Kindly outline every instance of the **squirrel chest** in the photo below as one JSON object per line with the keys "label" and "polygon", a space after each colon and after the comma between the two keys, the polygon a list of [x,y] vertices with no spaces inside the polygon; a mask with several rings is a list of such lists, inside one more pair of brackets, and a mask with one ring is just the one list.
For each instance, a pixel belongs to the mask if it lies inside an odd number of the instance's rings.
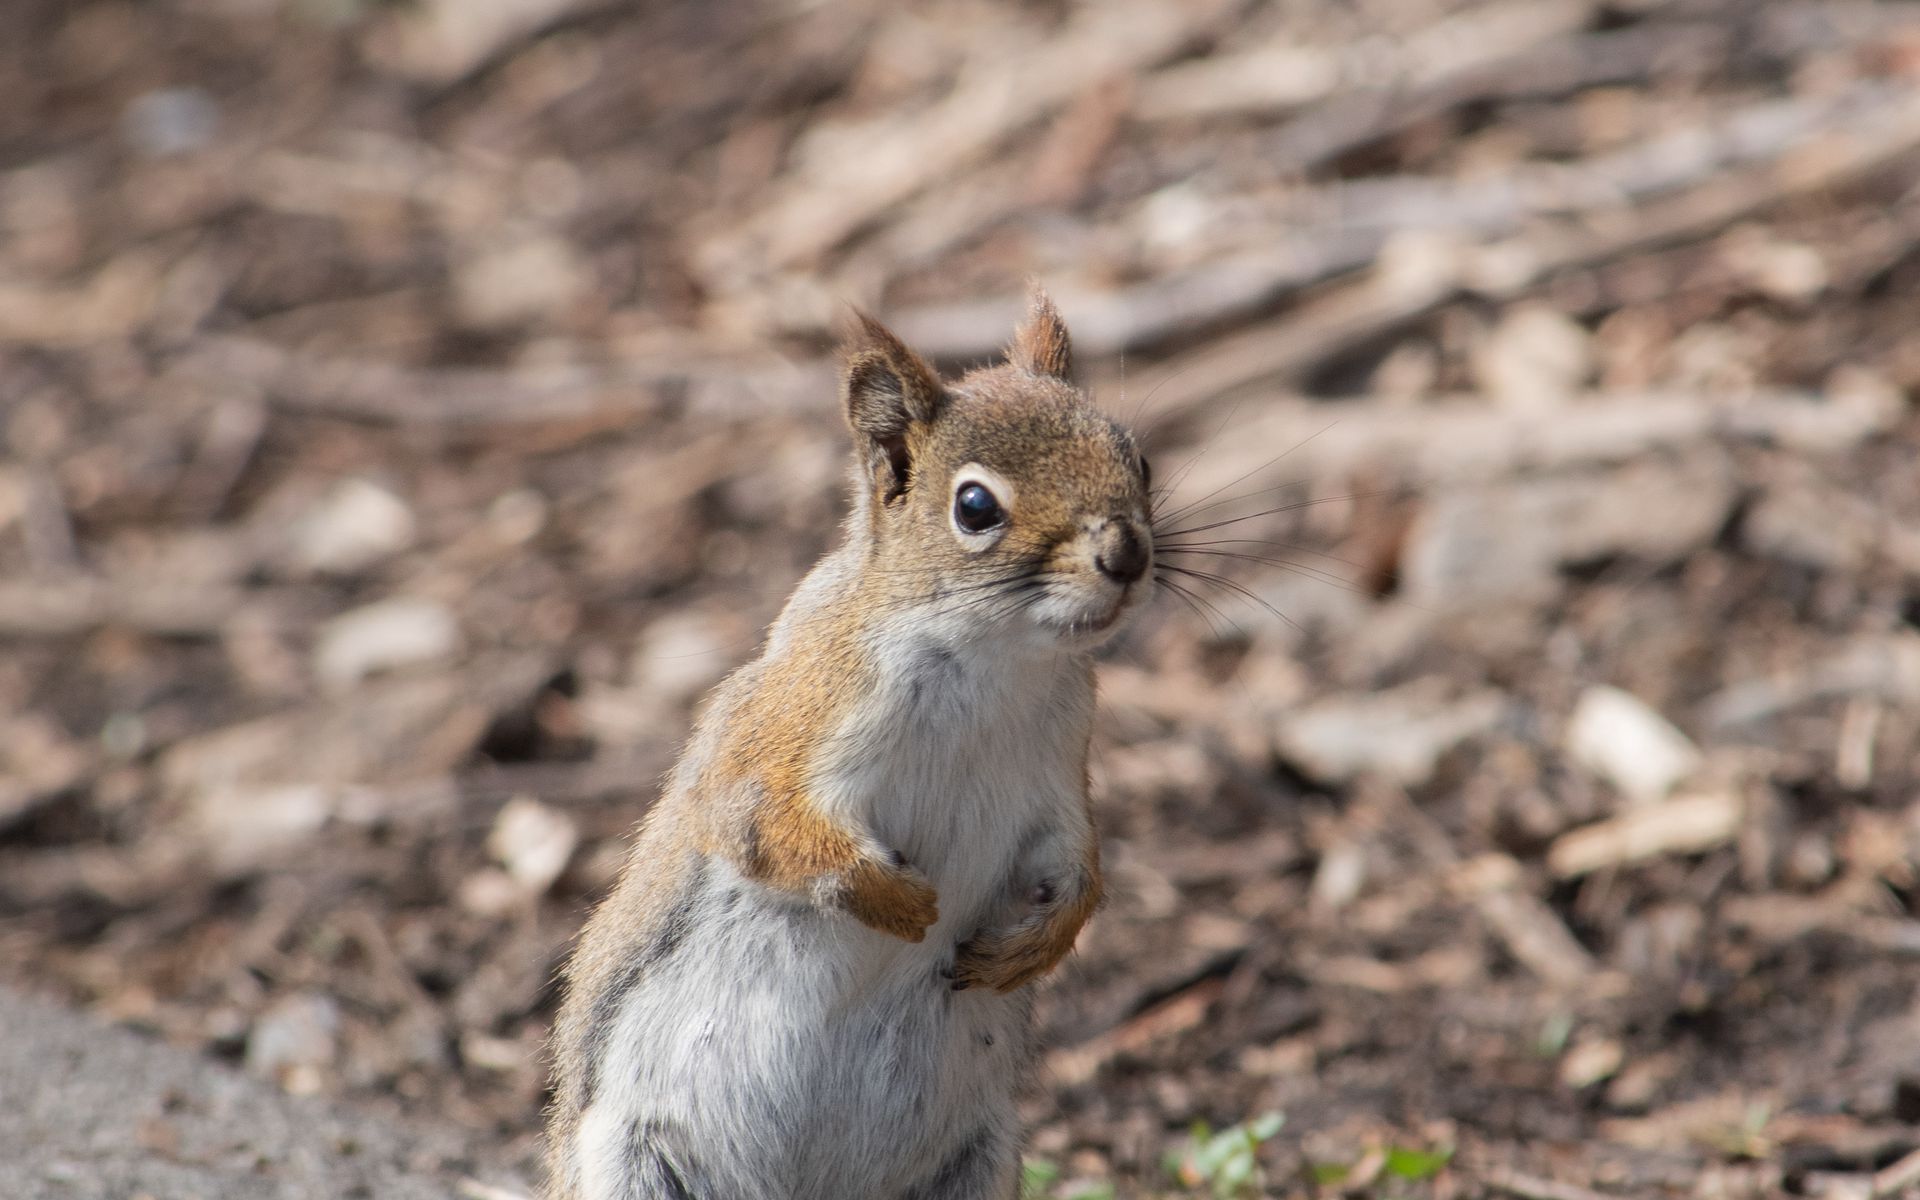
{"label": "squirrel chest", "polygon": [[929,876],[940,896],[941,919],[936,927],[961,937],[994,914],[984,911],[1020,880],[1010,879],[1022,843],[1041,836],[1062,811],[1080,805],[1094,697],[1090,665],[1050,656],[1033,661],[985,640],[954,645],[922,640],[909,633],[875,638],[882,682],[852,715],[823,762],[822,800],[835,809],[864,816],[882,840]]}

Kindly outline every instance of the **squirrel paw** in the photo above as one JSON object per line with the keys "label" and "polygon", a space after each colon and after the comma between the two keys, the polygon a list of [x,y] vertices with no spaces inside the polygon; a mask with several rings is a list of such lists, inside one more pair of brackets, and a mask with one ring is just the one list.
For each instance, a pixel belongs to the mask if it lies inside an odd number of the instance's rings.
{"label": "squirrel paw", "polygon": [[1002,993],[1010,992],[1035,980],[1051,969],[1064,954],[1064,950],[1055,953],[1052,941],[1043,929],[1016,927],[997,931],[983,930],[958,945],[951,974],[953,991],[962,991],[977,985]]}
{"label": "squirrel paw", "polygon": [[978,931],[957,946],[952,971],[952,989],[959,992],[977,984],[1004,993],[1023,987],[1052,970],[1072,949],[1080,929],[1091,914],[1096,897],[1091,890],[1083,892],[1070,888],[1063,898],[1051,882],[1036,884],[1029,899],[1033,910],[1026,918],[1011,926]]}
{"label": "squirrel paw", "polygon": [[859,921],[877,931],[915,943],[923,942],[927,930],[939,919],[937,893],[925,877],[902,861],[889,863],[867,858],[845,874],[841,906]]}

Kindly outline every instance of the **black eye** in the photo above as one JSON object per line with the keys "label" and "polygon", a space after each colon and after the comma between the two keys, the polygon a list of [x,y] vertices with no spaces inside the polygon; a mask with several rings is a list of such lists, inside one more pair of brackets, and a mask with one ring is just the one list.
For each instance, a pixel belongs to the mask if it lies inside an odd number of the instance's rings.
{"label": "black eye", "polygon": [[1143,490],[1151,491],[1152,481],[1152,471],[1150,462],[1142,456],[1140,460],[1140,472]]}
{"label": "black eye", "polygon": [[979,483],[962,484],[957,492],[954,503],[954,519],[959,528],[970,533],[981,533],[1003,523],[1005,514],[998,501],[988,489]]}

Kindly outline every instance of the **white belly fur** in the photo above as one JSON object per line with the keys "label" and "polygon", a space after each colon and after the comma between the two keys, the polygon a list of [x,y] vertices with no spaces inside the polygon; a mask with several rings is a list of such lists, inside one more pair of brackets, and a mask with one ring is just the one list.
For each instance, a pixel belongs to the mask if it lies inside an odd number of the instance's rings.
{"label": "white belly fur", "polygon": [[748,882],[723,862],[709,861],[690,898],[700,938],[649,969],[627,996],[600,1058],[599,1085],[577,1133],[585,1196],[623,1199],[633,1129],[652,1122],[689,1147],[692,1173],[718,1200],[842,1200],[899,1195],[982,1132],[1015,1140],[1013,1097],[1024,1081],[1030,1041],[1030,996],[973,989],[955,994],[945,976],[956,944],[984,924],[1011,919],[1018,902],[1007,886],[1023,848],[1066,807],[1080,805],[1080,755],[1093,698],[1083,672],[1044,663],[1013,670],[981,660],[980,649],[878,644],[883,657],[920,660],[885,676],[899,682],[862,702],[836,740],[819,802],[863,823],[933,880],[941,917],[921,944],[906,943]]}

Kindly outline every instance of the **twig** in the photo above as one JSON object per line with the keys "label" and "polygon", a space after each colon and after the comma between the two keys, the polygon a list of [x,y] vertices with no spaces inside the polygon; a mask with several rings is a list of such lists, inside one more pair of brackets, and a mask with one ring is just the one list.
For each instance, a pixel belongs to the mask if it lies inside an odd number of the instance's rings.
{"label": "twig", "polygon": [[1902,418],[1905,402],[1898,396],[1786,393],[1614,393],[1585,395],[1545,412],[1509,413],[1478,404],[1450,404],[1443,400],[1415,406],[1375,398],[1330,404],[1294,399],[1273,399],[1259,415],[1237,423],[1230,437],[1211,447],[1185,487],[1198,495],[1271,459],[1275,447],[1299,447],[1287,460],[1287,478],[1340,479],[1361,471],[1387,469],[1408,487],[1462,480],[1483,483],[1524,470],[1545,472],[1574,466],[1624,462],[1652,452],[1714,440],[1770,442],[1838,449],[1893,430]]}
{"label": "twig", "polygon": [[199,637],[217,635],[243,606],[284,604],[291,596],[287,593],[249,591],[216,585],[167,586],[148,580],[117,580],[88,575],[6,581],[0,581],[0,637],[39,638],[66,636],[114,624],[161,636]]}
{"label": "twig", "polygon": [[386,426],[475,431],[539,424],[586,423],[626,426],[659,408],[666,396],[690,397],[691,407],[734,408],[759,412],[830,407],[833,394],[833,367],[828,364],[789,364],[763,357],[754,367],[694,353],[679,361],[519,372],[409,369],[386,364],[297,354],[259,340],[226,338],[205,340],[197,350],[174,364],[171,370],[188,379],[246,380],[278,408]]}
{"label": "twig", "polygon": [[[1470,105],[1569,95],[1585,89],[1615,83],[1640,83],[1676,73],[1697,74],[1773,68],[1815,52],[1858,42],[1912,19],[1902,14],[1834,16],[1832,5],[1733,4],[1704,5],[1705,10],[1602,33],[1584,33],[1583,13],[1572,7],[1502,6],[1462,15],[1410,40],[1402,57],[1408,64],[1399,86],[1332,95],[1244,148],[1245,156],[1271,174],[1301,174],[1451,111]],[[1435,53],[1450,44],[1464,49]]]}
{"label": "twig", "polygon": [[1023,52],[1009,53],[1001,43],[975,56],[945,99],[919,112],[878,118],[858,127],[833,131],[833,148],[802,147],[801,165],[760,212],[701,249],[710,282],[724,291],[740,287],[764,269],[796,265],[833,248],[886,211],[977,160],[1006,138],[1108,78],[1126,75],[1163,60],[1219,19],[1229,6],[1217,0],[1176,5],[1136,0],[1086,6],[1068,30]]}
{"label": "twig", "polygon": [[1861,911],[1854,905],[1815,898],[1774,894],[1729,897],[1721,903],[1718,915],[1729,923],[1775,942],[1785,942],[1817,931],[1848,938],[1887,955],[1920,956],[1920,922]]}
{"label": "twig", "polygon": [[1633,863],[1668,854],[1696,853],[1728,842],[1738,832],[1745,807],[1741,796],[1728,792],[1705,792],[1629,809],[1615,817],[1575,829],[1555,839],[1547,852],[1547,864],[1555,875],[1565,880],[1608,867]]}
{"label": "twig", "polygon": [[1403,72],[1398,84],[1334,96],[1260,139],[1257,152],[1263,165],[1286,172],[1303,171],[1458,105],[1498,94],[1501,79],[1519,74],[1515,68],[1540,51],[1542,44],[1576,31],[1587,22],[1595,5],[1565,2],[1531,3],[1520,0],[1472,11],[1442,22],[1408,40],[1402,52]]}
{"label": "twig", "polygon": [[[1257,327],[1169,361],[1134,386],[1167,389],[1159,403],[1175,410],[1255,381],[1297,377],[1328,359],[1428,312],[1464,289],[1511,299],[1557,274],[1672,242],[1706,236],[1757,210],[1834,186],[1920,147],[1920,98],[1908,90],[1872,82],[1838,96],[1762,104],[1709,124],[1678,130],[1586,162],[1542,167],[1468,185],[1401,178],[1297,194],[1292,210],[1332,216],[1270,239],[1265,249],[1235,248],[1219,260],[1116,291],[1092,294],[1057,285],[1056,297],[1073,322],[1077,348],[1090,357],[1137,350],[1243,317],[1390,252],[1381,269],[1308,303],[1278,327]],[[925,353],[958,361],[994,354],[1020,301],[1008,296],[964,304],[934,306],[891,314],[894,325]],[[1595,218],[1633,203],[1645,203],[1636,220],[1595,232]],[[1562,221],[1528,234],[1519,231],[1548,217]],[[1394,235],[1418,231],[1419,239],[1393,248]]]}
{"label": "twig", "polygon": [[1920,1149],[1875,1172],[1872,1178],[1872,1195],[1876,1197],[1890,1196],[1900,1192],[1913,1185],[1920,1184]]}

